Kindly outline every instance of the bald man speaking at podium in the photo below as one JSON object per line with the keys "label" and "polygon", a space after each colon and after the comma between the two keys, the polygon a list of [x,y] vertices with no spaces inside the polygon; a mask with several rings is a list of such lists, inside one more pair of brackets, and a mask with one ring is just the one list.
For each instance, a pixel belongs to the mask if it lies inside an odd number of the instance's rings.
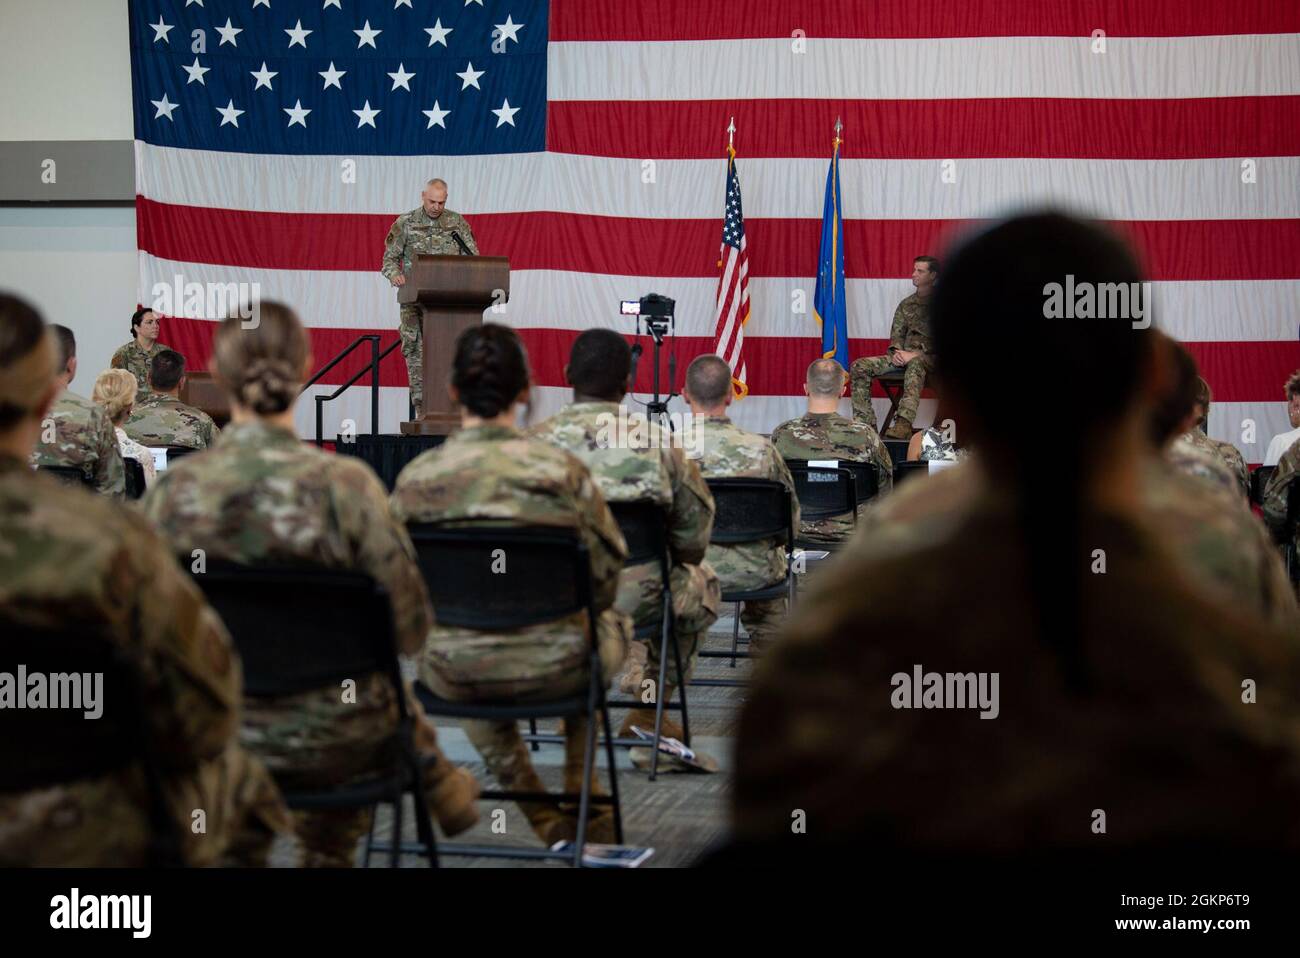
{"label": "bald man speaking at podium", "polygon": [[[444,180],[435,177],[427,183],[421,195],[422,202],[419,208],[398,216],[386,237],[381,272],[395,288],[404,285],[415,256],[421,254],[478,255],[478,248],[468,223],[460,214],[446,208],[448,188]],[[423,415],[422,338],[421,311],[416,305],[404,305],[399,309],[401,349],[407,365],[411,400],[417,420]]]}

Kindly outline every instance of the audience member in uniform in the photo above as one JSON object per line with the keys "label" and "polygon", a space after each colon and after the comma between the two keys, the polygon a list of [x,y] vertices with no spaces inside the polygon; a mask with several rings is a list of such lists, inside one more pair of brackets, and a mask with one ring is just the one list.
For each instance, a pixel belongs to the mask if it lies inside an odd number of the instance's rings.
{"label": "audience member in uniform", "polygon": [[[1294,848],[1300,845],[1300,743],[1294,733],[1300,662],[1295,636],[1261,621],[1248,609],[1211,600],[1185,576],[1166,537],[1145,520],[1141,474],[1150,452],[1150,419],[1170,373],[1150,332],[1123,318],[1045,319],[1042,290],[1050,283],[1141,283],[1138,267],[1125,247],[1101,227],[1045,212],[986,226],[956,251],[936,296],[932,320],[943,385],[981,466],[969,509],[938,521],[922,520],[896,538],[859,535],[801,600],[771,654],[758,663],[737,739],[733,818],[736,838],[798,855],[864,841],[876,856],[891,850],[1013,852],[1059,849]],[[1027,404],[1008,418],[999,383],[988,376],[988,329],[996,327],[1008,341],[1034,342],[1042,376],[1090,387],[1059,391],[1051,404]],[[1024,435],[1054,435],[1049,465]],[[939,482],[964,464],[916,483]],[[923,581],[925,601],[906,600]],[[795,809],[807,827],[792,830]]]}
{"label": "audience member in uniform", "polygon": [[[288,812],[266,769],[237,743],[242,674],[226,630],[153,528],[136,513],[33,472],[26,461],[65,382],[53,376],[59,344],[30,304],[0,293],[0,649],[21,628],[74,631],[85,641],[112,643],[135,668],[145,725],[142,744],[161,775],[162,815],[151,815],[149,792],[139,766],[88,774],[78,780],[0,795],[0,866],[128,867],[151,863],[151,849],[169,844],[187,865],[264,864],[275,832],[289,830]],[[98,689],[99,705],[121,714],[123,689],[109,685]],[[36,753],[47,746],[38,737],[12,744]],[[203,829],[195,828],[194,810],[203,810]]]}
{"label": "audience member in uniform", "polygon": [[[244,329],[237,317],[219,324],[214,337],[215,372],[231,402],[232,422],[212,449],[184,458],[161,474],[141,504],[180,555],[203,549],[208,561],[225,560],[251,566],[303,564],[367,573],[388,592],[399,651],[412,656],[421,650],[432,619],[427,594],[407,532],[388,515],[386,492],[374,472],[357,458],[329,454],[297,439],[292,412],[311,362],[308,334],[294,312],[280,303],[262,302],[258,327]],[[357,676],[354,702],[343,697],[336,685],[282,697],[245,700],[242,737],[286,789],[323,788],[366,777],[375,771],[378,745],[393,735],[398,706],[387,675]],[[435,760],[427,767],[425,788],[432,810],[448,835],[464,831],[477,821],[477,785],[467,773],[452,766],[438,748],[435,728],[407,695],[416,716],[415,747]],[[358,840],[369,828],[369,810],[305,810],[294,813],[304,865],[346,868],[353,863]]]}
{"label": "audience member in uniform", "polygon": [[1204,436],[1209,448],[1218,454],[1236,478],[1243,497],[1249,497],[1249,471],[1242,453],[1230,442],[1214,439],[1208,435],[1208,418],[1213,399],[1212,391],[1207,381],[1202,377],[1198,377],[1195,409],[1197,421],[1191,432]]}
{"label": "audience member in uniform", "polygon": [[1245,505],[1246,499],[1237,477],[1212,442],[1197,426],[1197,402],[1200,395],[1200,379],[1195,360],[1185,346],[1157,331],[1155,336],[1160,350],[1165,354],[1172,369],[1170,387],[1156,407],[1152,419],[1153,439],[1164,448],[1166,459],[1177,469],[1199,479],[1224,494],[1225,498]]}
{"label": "audience member in uniform", "polygon": [[160,352],[169,348],[158,342],[161,322],[160,317],[151,309],[145,307],[137,310],[132,317],[130,328],[132,340],[118,349],[111,358],[110,368],[127,370],[135,377],[141,398],[151,391],[150,372],[152,364]]}
{"label": "audience member in uniform", "polygon": [[[631,632],[629,618],[614,608],[626,548],[622,533],[586,467],[575,457],[545,442],[525,436],[515,425],[518,409],[528,401],[528,363],[516,334],[506,326],[486,324],[469,328],[458,337],[452,365],[450,393],[461,412],[462,427],[437,448],[422,453],[400,472],[389,504],[397,522],[463,526],[483,523],[560,528],[573,531],[587,547],[592,575],[595,638],[606,682],[622,664]],[[443,698],[466,701],[565,697],[588,688],[590,643],[585,612],[562,619],[496,635],[434,622],[421,661],[421,679]],[[504,790],[544,792],[515,722],[464,721],[465,731]],[[576,837],[576,811],[525,801],[520,806],[537,834],[547,845]],[[572,717],[565,720],[564,789],[572,794],[581,790],[587,721]],[[609,806],[593,806],[586,838],[598,842],[614,842],[613,817]],[[597,779],[592,782],[593,794],[604,794]]]}
{"label": "audience member in uniform", "polygon": [[155,466],[152,453],[145,447],[131,439],[121,427],[131,411],[137,395],[137,384],[134,375],[123,369],[104,370],[97,379],[92,394],[92,401],[103,408],[113,426],[121,456],[139,461],[143,471],[146,487],[155,480]]}
{"label": "audience member in uniform", "polygon": [[125,496],[125,471],[113,426],[104,411],[94,403],[70,391],[69,386],[77,372],[76,340],[73,332],[65,326],[53,325],[58,347],[57,372],[55,381],[59,388],[59,396],[42,424],[32,462],[39,466],[71,467],[77,469],[96,491],[120,499]]}
{"label": "audience member in uniform", "polygon": [[[709,354],[696,357],[687,369],[683,395],[693,412],[690,427],[696,459],[704,479],[746,478],[779,481],[789,490],[794,530],[800,528],[799,507],[790,471],[772,443],[764,436],[741,429],[726,414],[734,395],[730,366],[719,356]],[[773,541],[732,544],[710,543],[705,559],[718,575],[722,592],[758,590],[783,581],[787,571],[787,550],[794,544]],[[739,616],[748,634],[751,652],[760,653],[779,628],[786,614],[788,601],[783,597],[743,602]]]}
{"label": "audience member in uniform", "polygon": [[[771,441],[785,460],[829,460],[871,463],[877,472],[877,497],[889,493],[893,482],[893,466],[890,454],[875,429],[865,421],[847,418],[839,414],[838,405],[848,377],[834,359],[817,359],[808,366],[804,390],[807,396],[808,411],[804,416],[781,423],[771,432]],[[814,520],[803,519],[800,535],[811,542],[842,542],[850,536],[855,526],[854,515],[847,514]],[[859,503],[858,516],[862,515],[867,504]]]}
{"label": "audience member in uniform", "polygon": [[124,428],[133,439],[147,446],[171,446],[199,449],[210,447],[220,433],[210,415],[179,400],[179,394],[185,383],[185,357],[171,349],[162,349],[153,356],[150,374],[151,392],[140,399]]}
{"label": "audience member in uniform", "polygon": [[[707,630],[718,617],[721,603],[718,577],[705,558],[713,522],[714,502],[695,462],[686,457],[683,444],[652,420],[622,404],[630,386],[631,352],[626,338],[611,329],[588,329],[575,338],[564,374],[574,391],[573,402],[529,433],[575,455],[587,466],[607,502],[651,501],[663,509],[671,558],[670,582],[674,606],[675,639],[688,681]],[[616,608],[630,615],[638,628],[661,621],[663,599],[661,570],[653,561],[623,569]],[[624,689],[638,696],[648,689],[641,683],[658,680],[661,646],[657,632],[646,644],[645,672],[637,674],[638,654],[621,682]],[[629,711],[619,735],[630,736],[632,727],[653,728],[656,710],[649,708]],[[665,702],[671,701],[676,679],[672,658],[668,659],[667,686],[659,691]],[[682,739],[682,728],[664,717],[663,734]]]}

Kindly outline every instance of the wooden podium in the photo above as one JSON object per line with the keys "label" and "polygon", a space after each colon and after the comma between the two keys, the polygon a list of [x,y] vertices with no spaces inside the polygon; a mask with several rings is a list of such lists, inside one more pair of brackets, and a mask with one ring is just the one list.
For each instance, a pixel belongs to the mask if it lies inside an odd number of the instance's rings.
{"label": "wooden podium", "polygon": [[423,388],[423,418],[400,424],[404,435],[447,435],[459,427],[460,414],[448,395],[449,374],[456,339],[465,328],[481,324],[484,310],[490,306],[508,301],[509,292],[509,261],[504,257],[419,254],[415,258],[405,283],[397,292],[398,304],[418,306],[421,311]]}

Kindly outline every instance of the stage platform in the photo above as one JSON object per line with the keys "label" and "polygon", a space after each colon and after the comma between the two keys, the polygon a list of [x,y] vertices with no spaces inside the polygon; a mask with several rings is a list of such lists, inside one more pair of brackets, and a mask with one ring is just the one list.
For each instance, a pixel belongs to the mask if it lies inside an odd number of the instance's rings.
{"label": "stage platform", "polygon": [[360,458],[373,468],[389,490],[393,489],[397,476],[405,465],[425,451],[441,444],[447,437],[439,435],[413,435],[383,434],[372,436],[367,434],[358,436],[355,442],[349,443],[341,441],[336,442],[336,452]]}

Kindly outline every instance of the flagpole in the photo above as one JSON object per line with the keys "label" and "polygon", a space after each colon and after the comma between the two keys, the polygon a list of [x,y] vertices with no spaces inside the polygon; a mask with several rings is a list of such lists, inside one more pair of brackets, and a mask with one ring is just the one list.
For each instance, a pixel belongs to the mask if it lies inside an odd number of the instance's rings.
{"label": "flagpole", "polygon": [[841,137],[842,125],[841,118],[837,116],[835,127],[835,137],[833,141],[833,150],[837,150],[843,141]]}
{"label": "flagpole", "polygon": [[728,135],[728,152],[733,158],[735,153],[734,148],[734,135],[736,128],[734,121],[734,116],[732,116],[727,129]]}

